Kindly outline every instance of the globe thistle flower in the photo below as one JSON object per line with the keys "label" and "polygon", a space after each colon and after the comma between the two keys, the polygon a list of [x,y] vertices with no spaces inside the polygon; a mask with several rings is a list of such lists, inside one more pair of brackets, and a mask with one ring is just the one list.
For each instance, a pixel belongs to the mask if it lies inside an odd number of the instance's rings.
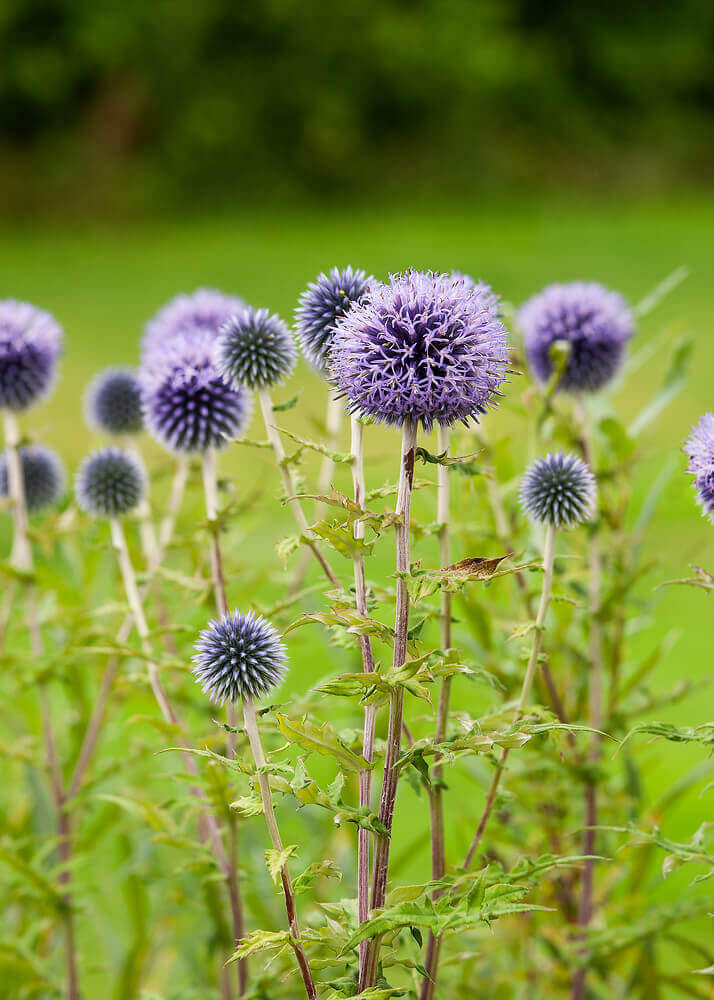
{"label": "globe thistle flower", "polygon": [[690,436],[684,444],[684,451],[688,458],[688,471],[694,478],[694,484],[697,500],[702,509],[704,515],[714,524],[714,415],[707,412],[693,428]]}
{"label": "globe thistle flower", "polygon": [[443,426],[475,420],[493,404],[507,373],[509,364],[506,330],[497,313],[497,298],[484,285],[471,288],[447,275],[410,270],[374,287],[366,301],[355,305],[337,325],[330,357],[330,370],[338,393],[348,399],[348,411],[400,426],[408,419],[420,422],[428,431],[435,421]]}
{"label": "globe thistle flower", "polygon": [[117,447],[109,446],[95,452],[84,459],[76,475],[75,486],[76,497],[81,509],[97,517],[114,518],[128,513],[137,507],[144,495],[146,480],[144,469],[136,459]]}
{"label": "globe thistle flower", "polygon": [[111,434],[134,434],[143,430],[143,419],[141,399],[141,387],[137,374],[132,370],[120,368],[110,368],[96,376],[89,386],[85,395],[85,413],[88,424],[95,429]]}
{"label": "globe thistle flower", "polygon": [[468,289],[474,288],[479,283],[470,275],[464,272],[457,270],[450,270],[449,275],[453,280],[462,284]]}
{"label": "globe thistle flower", "polygon": [[252,700],[263,695],[281,683],[287,670],[287,651],[276,629],[263,617],[252,612],[241,613],[234,609],[234,614],[227,613],[217,620],[210,621],[207,629],[201,631],[195,646],[193,673],[210,699],[222,705],[227,700],[233,704],[243,698]]}
{"label": "globe thistle flower", "polygon": [[[65,487],[65,476],[63,464],[55,451],[40,444],[35,444],[19,448],[26,506],[30,513],[55,505],[63,495]],[[9,479],[7,457],[4,453],[0,457],[0,496],[5,497],[9,496]]]}
{"label": "globe thistle flower", "polygon": [[178,336],[196,331],[201,331],[215,336],[228,319],[246,305],[239,297],[227,295],[214,289],[200,288],[191,294],[179,294],[162,307],[146,325],[142,346],[142,357],[147,359],[155,349],[159,348]]}
{"label": "globe thistle flower", "polygon": [[193,331],[176,338],[153,356],[140,372],[143,408],[147,429],[165,447],[179,453],[205,452],[212,447],[222,447],[238,436],[248,423],[251,409],[250,396],[242,386],[231,387],[219,374],[214,361],[215,338],[205,331]]}
{"label": "globe thistle flower", "polygon": [[215,358],[219,373],[232,385],[244,385],[251,389],[260,390],[278,384],[291,374],[295,366],[297,353],[294,339],[286,324],[275,314],[270,315],[269,310],[246,307],[235,314],[222,328],[216,346]]}
{"label": "globe thistle flower", "polygon": [[572,454],[552,453],[538,459],[527,468],[521,480],[520,499],[522,507],[532,520],[550,524],[557,528],[571,527],[591,519],[594,515],[597,490],[595,477],[587,465],[579,458]]}
{"label": "globe thistle flower", "polygon": [[568,284],[552,284],[526,302],[520,309],[519,322],[524,334],[526,351],[531,368],[540,382],[547,382],[554,370],[549,350],[556,341],[565,341],[571,346],[567,366],[558,387],[572,392],[600,390],[616,375],[624,359],[628,342],[633,332],[632,314],[625,300],[618,294],[597,283],[576,281]]}
{"label": "globe thistle flower", "polygon": [[0,302],[0,408],[21,412],[31,406],[50,391],[54,378],[57,360],[61,351],[63,336],[61,328],[51,314],[27,303],[9,299]]}
{"label": "globe thistle flower", "polygon": [[375,280],[363,270],[355,270],[349,266],[343,269],[333,267],[329,274],[321,273],[300,296],[298,307],[295,312],[295,327],[299,345],[309,362],[318,370],[324,371],[327,365],[327,358],[337,322],[344,316],[354,303],[364,300]]}

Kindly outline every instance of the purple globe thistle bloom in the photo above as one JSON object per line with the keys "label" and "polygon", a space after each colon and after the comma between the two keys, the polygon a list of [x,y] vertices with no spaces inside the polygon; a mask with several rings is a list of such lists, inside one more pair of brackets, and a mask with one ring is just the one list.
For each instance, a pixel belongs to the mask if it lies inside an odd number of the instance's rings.
{"label": "purple globe thistle bloom", "polygon": [[530,518],[537,521],[551,524],[558,528],[575,526],[594,517],[597,489],[595,477],[584,461],[572,454],[552,453],[538,459],[527,468],[521,480],[520,497],[521,505]]}
{"label": "purple globe thistle bloom", "polygon": [[26,410],[50,391],[54,378],[57,360],[61,351],[63,336],[61,328],[51,314],[27,303],[8,299],[0,302],[0,407],[15,411]]}
{"label": "purple globe thistle bloom", "polygon": [[137,374],[132,370],[120,368],[111,368],[97,375],[90,384],[85,395],[85,413],[88,424],[92,427],[110,434],[134,434],[143,430],[143,419],[141,399],[141,387]]}
{"label": "purple globe thistle bloom", "polygon": [[84,459],[77,473],[75,481],[75,491],[78,503],[81,509],[96,517],[111,518],[126,514],[136,508],[144,496],[146,485],[146,474],[140,462],[119,448],[110,446],[95,452]]}
{"label": "purple globe thistle bloom", "polygon": [[576,281],[566,284],[552,284],[526,302],[519,311],[519,320],[524,336],[529,363],[537,378],[546,383],[552,374],[551,346],[558,341],[566,341],[570,346],[570,357],[558,388],[573,392],[599,390],[613,378],[621,366],[633,328],[632,313],[624,299],[618,294],[597,283]]}
{"label": "purple globe thistle bloom", "polygon": [[176,338],[153,356],[141,371],[142,401],[147,429],[166,448],[179,453],[203,452],[212,447],[224,447],[230,439],[235,439],[250,421],[251,397],[242,386],[232,387],[220,376],[214,361],[215,337],[205,331],[193,331]]}
{"label": "purple globe thistle bloom", "polygon": [[202,331],[216,336],[219,330],[232,315],[245,306],[244,301],[235,296],[227,295],[214,289],[200,288],[190,294],[179,294],[162,307],[146,325],[142,346],[142,357],[147,358],[155,350],[180,335],[197,331]]}
{"label": "purple globe thistle bloom", "polygon": [[207,629],[201,631],[195,644],[196,654],[193,658],[193,672],[205,693],[215,702],[222,705],[226,700],[234,704],[244,697],[252,700],[265,694],[281,683],[287,670],[287,651],[276,630],[265,618],[252,612],[242,613],[236,611],[226,614],[219,619],[210,621]]}
{"label": "purple globe thistle bloom", "polygon": [[684,451],[688,458],[688,471],[694,478],[694,484],[698,502],[702,509],[705,516],[714,524],[714,415],[707,412],[693,428],[690,436],[684,444]]}
{"label": "purple globe thistle bloom", "polygon": [[348,411],[400,426],[408,419],[419,421],[428,431],[435,422],[445,426],[477,419],[494,403],[509,368],[507,335],[497,311],[498,298],[483,286],[471,288],[447,275],[412,270],[391,277],[389,283],[376,285],[365,302],[356,304],[338,324],[330,356],[330,370],[338,393],[348,399]]}
{"label": "purple globe thistle bloom", "polygon": [[[40,444],[33,444],[19,449],[26,505],[29,512],[33,512],[55,505],[61,498],[65,489],[65,474],[63,464],[55,451]],[[0,496],[7,497],[9,493],[9,480],[7,458],[4,453],[0,458]]]}
{"label": "purple globe thistle bloom", "polygon": [[226,381],[233,385],[244,385],[251,389],[258,390],[279,384],[294,370],[297,356],[295,341],[289,329],[282,319],[265,308],[257,309],[246,307],[235,314],[222,328],[216,346],[215,357],[218,370]]}
{"label": "purple globe thistle bloom", "polygon": [[334,334],[336,323],[344,316],[354,303],[364,300],[375,280],[363,270],[355,270],[350,266],[343,269],[333,267],[329,273],[321,273],[300,296],[298,307],[295,312],[295,326],[298,342],[308,361],[317,369],[324,372],[327,366],[327,358]]}

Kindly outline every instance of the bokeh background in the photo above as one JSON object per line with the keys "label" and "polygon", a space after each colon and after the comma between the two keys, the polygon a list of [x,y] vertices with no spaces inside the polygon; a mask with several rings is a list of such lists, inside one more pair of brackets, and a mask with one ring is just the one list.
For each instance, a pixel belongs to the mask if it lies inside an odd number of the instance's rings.
{"label": "bokeh background", "polygon": [[[410,265],[465,271],[485,280],[515,306],[550,280],[596,279],[638,302],[673,270],[685,268],[688,276],[639,327],[635,348],[690,336],[695,347],[688,385],[640,439],[639,496],[664,469],[666,485],[646,543],[652,569],[642,583],[644,597],[663,579],[686,575],[694,562],[714,570],[714,530],[698,514],[679,448],[691,424],[714,403],[714,63],[714,5],[707,1],[613,0],[364,0],[331,6],[314,0],[265,0],[243,5],[224,0],[124,0],[4,0],[0,16],[0,295],[27,299],[55,312],[68,334],[62,377],[50,403],[31,415],[26,424],[75,465],[92,442],[82,420],[81,394],[91,374],[110,363],[135,362],[143,323],[168,297],[204,285],[222,289],[290,316],[302,287],[321,270],[350,263],[380,276]],[[653,620],[633,646],[633,658],[676,631],[676,640],[651,683],[658,690],[684,678],[698,684],[696,695],[657,714],[677,724],[702,724],[714,716],[714,696],[706,684],[714,666],[710,598],[683,588],[661,592]],[[292,527],[277,507],[265,538],[259,517],[233,534],[234,553],[253,580],[255,561],[268,563],[276,589],[282,573],[271,546],[277,533]],[[666,377],[670,351],[664,347],[611,400],[627,423]],[[650,799],[675,776],[703,763],[702,750],[660,744],[649,761]],[[303,392],[296,422],[315,431],[324,412],[325,388],[302,363],[282,398]],[[666,821],[669,835],[687,837],[712,813],[706,798],[691,794]],[[225,462],[240,488],[271,481],[265,457],[237,450]],[[318,677],[328,668],[307,655],[317,641],[295,634],[293,655]],[[375,479],[387,477],[386,445],[373,465]],[[687,874],[664,890],[677,896],[691,876]]]}

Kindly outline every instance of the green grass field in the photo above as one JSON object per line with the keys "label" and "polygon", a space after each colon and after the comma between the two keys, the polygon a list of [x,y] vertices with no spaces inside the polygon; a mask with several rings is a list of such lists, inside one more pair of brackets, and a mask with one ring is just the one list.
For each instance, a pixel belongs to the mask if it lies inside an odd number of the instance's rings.
{"label": "green grass field", "polygon": [[[714,324],[712,318],[714,201],[682,199],[679,203],[620,205],[613,202],[473,205],[464,207],[424,205],[403,214],[394,208],[351,214],[271,216],[250,214],[210,221],[158,222],[130,227],[5,230],[0,235],[1,294],[33,301],[53,311],[67,330],[67,350],[58,387],[50,403],[30,415],[24,426],[58,449],[73,468],[93,442],[83,422],[81,396],[90,375],[110,363],[134,363],[143,322],[171,295],[205,284],[237,293],[255,305],[267,305],[288,319],[302,287],[319,271],[335,263],[362,266],[379,276],[409,266],[462,270],[487,280],[514,305],[551,280],[596,279],[617,289],[635,303],[679,265],[688,268],[689,276],[640,327],[636,347],[666,330],[673,337],[690,334],[697,345],[689,385],[641,439],[644,459],[635,492],[640,496],[673,454],[677,462],[645,544],[653,567],[644,584],[648,592],[661,580],[686,575],[691,563],[714,569],[714,529],[701,518],[678,450],[692,423],[714,404]],[[707,682],[713,668],[711,607],[704,592],[674,587],[661,593],[652,626],[633,643],[633,652],[642,654],[675,628],[680,637],[654,677],[653,688],[662,689],[683,678]],[[250,600],[267,607],[277,598],[286,577],[271,545],[275,538],[292,530],[286,513],[274,506],[275,518],[258,529],[253,516],[230,531],[231,560],[246,573],[228,581],[233,601]],[[705,762],[704,750],[659,743],[650,750],[647,796],[651,802],[672,779]],[[235,447],[223,462],[242,494],[258,489],[271,503],[275,494],[274,473],[263,454]],[[283,400],[302,388],[300,407],[284,417],[315,433],[324,409],[325,390],[302,363],[294,379],[278,393]],[[665,375],[667,351],[657,354],[613,400],[625,421],[636,415]],[[328,673],[327,647],[301,631],[290,645],[300,672],[291,677],[289,692]],[[667,833],[689,837],[711,814],[711,798],[690,794],[667,819]],[[657,714],[668,721],[692,726],[714,718],[714,694],[704,685],[695,696]],[[369,468],[376,483],[392,477],[388,434],[375,434],[376,457]],[[403,866],[408,874],[424,862],[428,844],[410,845],[405,835]],[[460,853],[471,832],[467,824],[451,831],[452,846]],[[673,874],[663,893],[676,896],[692,876]],[[523,388],[515,377],[509,391],[520,394]],[[407,830],[410,806],[399,819]],[[488,417],[488,426],[496,428],[497,413]],[[475,817],[479,801],[466,805]],[[190,621],[201,618],[192,608]]]}

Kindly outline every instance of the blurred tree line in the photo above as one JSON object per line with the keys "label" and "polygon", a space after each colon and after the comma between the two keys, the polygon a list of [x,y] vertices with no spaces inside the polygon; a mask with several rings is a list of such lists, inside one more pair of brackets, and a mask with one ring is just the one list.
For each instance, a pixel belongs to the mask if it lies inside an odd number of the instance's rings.
{"label": "blurred tree line", "polygon": [[710,178],[714,164],[712,133],[714,109],[714,4],[709,0],[549,0],[350,0],[334,5],[314,0],[5,0],[0,7],[0,207],[21,211],[45,210],[54,203],[96,210],[151,204],[239,202],[257,192],[279,200],[302,196],[355,196],[433,189],[447,193],[496,185],[649,185]]}

